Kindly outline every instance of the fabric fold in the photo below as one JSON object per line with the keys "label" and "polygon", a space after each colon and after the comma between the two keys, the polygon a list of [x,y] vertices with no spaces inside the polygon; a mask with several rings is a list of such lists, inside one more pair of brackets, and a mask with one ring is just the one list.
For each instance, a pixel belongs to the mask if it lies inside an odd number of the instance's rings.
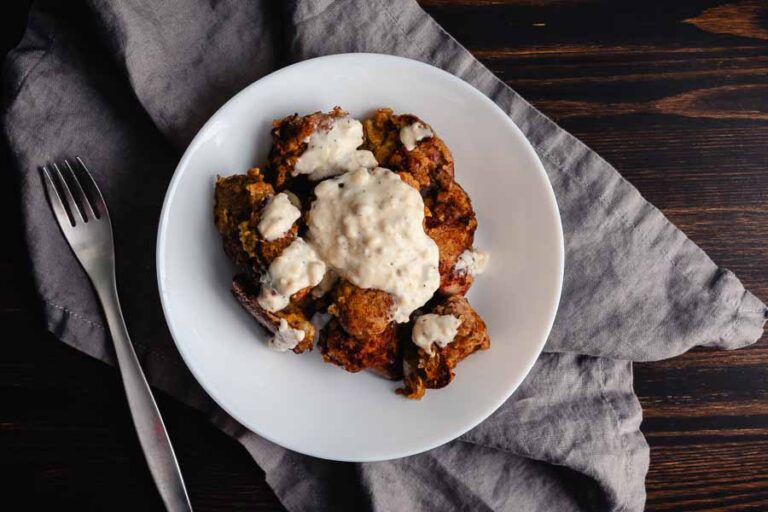
{"label": "fabric fold", "polygon": [[616,503],[629,510],[642,506],[644,495],[642,481],[647,470],[648,447],[639,431],[642,415],[640,405],[632,389],[632,362],[568,354],[543,354],[531,374],[516,392],[514,401],[509,401],[483,423],[463,436],[461,440],[570,468],[592,478],[596,483],[611,482],[602,488],[610,503]]}

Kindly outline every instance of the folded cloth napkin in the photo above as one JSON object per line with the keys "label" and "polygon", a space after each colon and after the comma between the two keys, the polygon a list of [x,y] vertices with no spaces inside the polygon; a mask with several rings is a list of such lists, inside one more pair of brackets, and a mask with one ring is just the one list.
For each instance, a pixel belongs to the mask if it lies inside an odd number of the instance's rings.
{"label": "folded cloth napkin", "polygon": [[[632,388],[632,361],[668,358],[698,345],[737,349],[761,337],[767,307],[743,288],[733,273],[718,267],[601,158],[530,105],[485,68],[411,0],[219,1],[168,0],[161,2],[91,0],[78,7],[51,2],[36,5],[23,41],[7,58],[4,70],[3,130],[19,177],[30,257],[49,329],[65,342],[106,362],[114,360],[96,301],[87,280],[64,241],[46,205],[37,169],[41,164],[75,154],[85,155],[111,209],[117,239],[118,277],[126,318],[150,382],[207,413],[213,422],[242,443],[266,473],[266,479],[289,510],[338,510],[344,508],[382,510],[642,510],[645,501],[644,480],[650,457],[640,430],[641,410]],[[179,358],[163,320],[156,287],[153,245],[164,192],[181,152],[204,121],[228,98],[251,82],[288,63],[339,52],[376,52],[400,55],[428,62],[459,76],[492,98],[520,127],[537,150],[555,190],[564,225],[566,253],[565,281],[560,309],[544,353],[517,392],[490,418],[457,440],[426,453],[388,462],[354,464],[323,461],[285,450],[242,428],[202,392]]]}

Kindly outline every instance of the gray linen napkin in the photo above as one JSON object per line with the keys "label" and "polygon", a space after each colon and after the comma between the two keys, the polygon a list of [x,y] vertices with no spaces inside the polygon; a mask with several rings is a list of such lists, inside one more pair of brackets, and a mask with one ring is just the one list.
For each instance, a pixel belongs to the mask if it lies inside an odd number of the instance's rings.
{"label": "gray linen napkin", "polygon": [[[179,399],[206,412],[215,424],[239,440],[266,472],[268,482],[289,510],[335,510],[346,508],[381,510],[642,510],[649,450],[640,431],[641,410],[632,388],[632,360],[656,360],[676,355],[698,345],[738,349],[759,339],[766,319],[766,306],[744,289],[733,273],[718,267],[602,159],[553,123],[495,77],[410,0],[221,1],[90,1],[81,9],[38,3],[22,43],[9,55],[4,68],[3,130],[20,180],[28,246],[49,329],[63,341],[108,363],[114,360],[94,295],[47,208],[37,170],[42,163],[76,154],[87,157],[112,211],[117,238],[118,278],[128,324],[150,382]],[[163,194],[181,152],[199,127],[224,101],[247,84],[285,64],[320,55],[361,51],[397,54],[421,60],[451,71],[485,93],[510,115],[537,149],[554,187],[563,218],[566,247],[565,283],[559,312],[545,352],[521,387],[493,416],[461,438],[427,453],[389,462],[350,464],[319,460],[285,450],[247,431],[224,413],[199,388],[179,358],[163,320],[155,284],[154,243]]]}

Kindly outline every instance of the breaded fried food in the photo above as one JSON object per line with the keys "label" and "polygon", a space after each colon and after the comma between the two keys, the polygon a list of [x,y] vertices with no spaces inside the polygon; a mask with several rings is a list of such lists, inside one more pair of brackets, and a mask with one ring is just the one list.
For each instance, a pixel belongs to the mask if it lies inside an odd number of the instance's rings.
{"label": "breaded fried food", "polygon": [[[468,195],[454,180],[453,156],[443,142],[431,128],[416,116],[409,114],[396,115],[391,109],[384,108],[376,111],[373,116],[364,122],[365,142],[364,147],[372,151],[381,165],[397,173],[403,181],[423,194],[426,210],[425,231],[438,245],[440,256],[439,268],[441,279],[439,292],[443,295],[464,294],[472,284],[472,276],[466,273],[455,273],[453,269],[460,253],[472,247],[477,221]],[[416,142],[414,148],[410,150],[401,142],[400,131],[416,123],[420,123],[427,127],[432,135]]]}
{"label": "breaded fried food", "polygon": [[367,337],[355,337],[350,335],[341,325],[338,319],[332,318],[323,330],[318,345],[325,361],[342,367],[349,372],[358,372],[366,369],[370,369],[389,378],[398,378],[400,362],[398,342],[396,334],[396,323],[390,322],[384,330],[375,335]]}
{"label": "breaded fried food", "polygon": [[[432,128],[416,116],[381,109],[363,123],[363,146],[359,147],[360,127],[357,120],[345,119],[347,112],[336,106],[331,112],[288,116],[273,123],[271,149],[263,172],[255,167],[245,174],[216,178],[214,220],[223,240],[225,252],[240,269],[234,278],[231,291],[243,308],[274,336],[269,347],[299,353],[312,350],[316,336],[323,359],[352,373],[367,370],[393,380],[404,379],[404,386],[396,392],[414,400],[422,397],[427,389],[441,388],[452,382],[456,365],[473,352],[489,348],[490,342],[485,324],[463,296],[472,284],[474,273],[465,261],[456,272],[456,264],[463,252],[472,248],[477,221],[469,196],[454,180],[454,162],[451,153]],[[381,166],[396,172],[404,183],[418,190],[424,202],[424,232],[437,244],[439,255],[440,286],[422,312],[456,316],[460,320],[454,340],[442,347],[434,343],[432,355],[412,342],[413,322],[394,323],[395,297],[380,289],[364,289],[339,276],[340,270],[329,267],[321,283],[295,292],[285,308],[272,314],[257,302],[278,298],[274,310],[285,304],[285,297],[269,297],[276,280],[289,278],[269,273],[270,264],[306,230],[315,184],[331,175],[375,166],[374,156]],[[285,234],[271,241],[264,239],[258,228],[264,209],[278,192],[285,192],[302,214]],[[331,318],[323,328],[309,320],[322,317]],[[439,339],[441,346],[449,335]]]}
{"label": "breaded fried food", "polygon": [[439,293],[446,296],[466,293],[473,281],[472,274],[455,272],[454,267],[461,253],[471,248],[474,240],[474,234],[477,227],[477,220],[468,195],[458,183],[453,182],[447,190],[441,190],[436,194],[429,213],[425,220],[425,230],[428,236],[434,240],[439,250],[439,271],[441,279]]}
{"label": "breaded fried food", "polygon": [[335,119],[347,116],[346,112],[339,107],[335,107],[329,113],[317,112],[304,116],[295,114],[273,122],[272,137],[272,146],[268,156],[267,167],[270,180],[278,191],[286,189],[297,179],[292,176],[296,163],[307,147],[307,141],[314,131],[324,123],[329,123]]}
{"label": "breaded fried food", "polygon": [[[433,187],[446,188],[453,181],[454,171],[454,162],[451,152],[430,127],[416,116],[409,114],[396,115],[391,109],[383,108],[376,111],[372,117],[363,122],[365,141],[363,148],[372,151],[380,165],[397,173],[408,172],[419,185],[419,190],[427,194]],[[400,140],[400,131],[415,123],[420,123],[429,128],[433,135],[417,141],[414,148],[409,151]]]}
{"label": "breaded fried food", "polygon": [[341,280],[333,292],[333,302],[328,309],[328,313],[336,317],[343,328],[351,336],[363,339],[374,337],[389,327],[392,322],[392,313],[394,306],[394,301],[391,295],[385,291],[376,289],[365,289],[358,287],[346,280]]}
{"label": "breaded fried food", "polygon": [[273,259],[277,257],[295,238],[298,232],[298,225],[294,224],[289,232],[282,237],[272,241],[265,240],[259,233],[257,228],[261,215],[261,211],[271,197],[275,195],[273,187],[264,180],[264,176],[259,168],[252,168],[245,174],[226,177],[217,177],[215,188],[214,220],[217,228],[222,237],[225,251],[235,265],[255,275],[265,271]]}
{"label": "breaded fried food", "polygon": [[473,309],[464,297],[456,295],[445,299],[429,312],[440,315],[453,315],[461,320],[454,340],[444,347],[434,346],[434,354],[430,354],[409,341],[403,340],[405,345],[403,358],[404,387],[396,391],[410,399],[420,399],[427,389],[435,389],[444,387],[450,383],[454,377],[454,369],[460,361],[478,350],[487,350],[490,346],[490,341],[485,323]]}
{"label": "breaded fried food", "polygon": [[396,335],[397,327],[392,320],[394,301],[390,294],[382,290],[360,288],[346,280],[341,280],[334,289],[332,295],[333,300],[326,311],[334,317],[321,333],[319,345],[325,361],[338,365],[352,372],[368,369],[386,378],[398,380],[401,376],[401,363],[398,339]]}
{"label": "breaded fried food", "polygon": [[285,320],[290,327],[304,332],[304,338],[291,350],[298,354],[312,349],[315,336],[315,327],[308,319],[300,302],[293,302],[286,308],[275,313],[271,313],[263,309],[258,303],[257,299],[259,292],[259,287],[246,274],[238,274],[233,280],[231,289],[232,293],[244,309],[260,324],[273,335],[278,331],[281,319]]}

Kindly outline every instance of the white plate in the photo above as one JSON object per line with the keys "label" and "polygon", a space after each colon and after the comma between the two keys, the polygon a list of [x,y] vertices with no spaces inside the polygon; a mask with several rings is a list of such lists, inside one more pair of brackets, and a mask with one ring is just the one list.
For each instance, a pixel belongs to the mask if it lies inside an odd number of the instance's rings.
{"label": "white plate", "polygon": [[[157,246],[158,281],[165,315],[181,355],[201,385],[224,410],[252,431],[288,449],[322,458],[351,461],[383,460],[418,453],[448,442],[481,422],[506,400],[529,372],[548,336],[558,304],[563,272],[563,237],[555,196],[538,157],[519,129],[492,101],[463,81],[437,68],[408,59],[372,54],[345,54],[314,59],[284,68],[252,84],[231,99],[201,129],[181,159],[169,187],[161,217]],[[468,298],[488,324],[492,344],[490,350],[473,355],[459,365],[453,382],[442,390],[430,390],[421,401],[407,400],[393,392],[398,385],[365,372],[353,374],[323,362],[317,350],[301,355],[268,351],[262,329],[237,303],[228,290],[235,272],[225,256],[212,217],[214,176],[240,173],[264,161],[269,146],[271,121],[289,114],[328,110],[337,104],[360,119],[382,105],[420,116],[433,126],[455,155],[456,178],[471,196],[480,223],[474,245],[491,253],[490,269],[476,280]]]}

